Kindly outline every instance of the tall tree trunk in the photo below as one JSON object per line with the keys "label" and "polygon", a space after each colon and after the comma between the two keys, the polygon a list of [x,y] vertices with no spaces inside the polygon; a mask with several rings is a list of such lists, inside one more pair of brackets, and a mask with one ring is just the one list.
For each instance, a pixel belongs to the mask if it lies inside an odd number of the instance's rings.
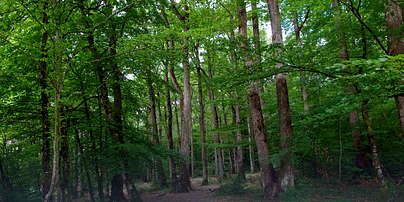
{"label": "tall tree trunk", "polygon": [[[264,198],[268,199],[277,197],[279,190],[278,181],[278,177],[272,164],[269,160],[269,152],[267,144],[267,134],[265,130],[264,121],[261,107],[261,103],[259,93],[259,86],[257,81],[252,81],[248,90],[248,94],[250,103],[250,107],[252,114],[254,130],[256,144],[260,161],[261,173],[261,178],[263,186],[264,194]],[[250,68],[253,63],[251,56],[247,55],[249,48],[247,42],[247,24],[246,7],[245,2],[242,0],[237,2],[238,15],[240,22],[240,34],[242,38],[240,48],[243,52],[244,56],[242,57],[246,68]]]}
{"label": "tall tree trunk", "polygon": [[[228,126],[227,121],[227,114],[225,109],[225,105],[223,104],[222,103],[223,119],[223,125],[221,125],[221,128],[226,128]],[[226,169],[225,167],[226,163],[226,156],[225,149],[222,149],[222,157],[224,168],[225,171]],[[227,140],[227,144],[232,144],[232,142],[230,140],[230,135],[226,132],[224,132],[224,135],[228,137]],[[227,174],[229,176],[231,176],[232,170],[231,172],[230,164],[229,166],[229,170]],[[221,138],[221,144],[225,143],[224,142],[223,138]],[[229,159],[231,162],[231,157],[229,154]],[[231,149],[232,148],[228,148],[229,152]]]}
{"label": "tall tree trunk", "polygon": [[254,132],[252,124],[252,116],[250,112],[248,115],[248,123],[249,146],[249,152],[250,168],[250,172],[253,173],[255,172],[255,165],[254,160],[255,162],[254,152],[253,141]]}
{"label": "tall tree trunk", "polygon": [[[187,192],[191,190],[191,184],[189,176],[189,153],[190,155],[189,146],[189,140],[190,130],[192,130],[191,121],[191,97],[190,74],[189,58],[188,47],[188,37],[184,37],[183,41],[182,52],[183,60],[182,62],[184,70],[183,89],[183,105],[180,105],[181,111],[182,122],[181,123],[181,137],[180,152],[186,159],[181,163],[180,168],[180,177],[178,186],[176,192]],[[189,15],[189,10],[188,3],[184,3],[184,14],[182,15],[179,11],[174,0],[170,0],[173,9],[177,17],[181,22],[183,26],[183,31],[184,33],[188,32],[188,27],[187,23]],[[179,89],[178,83],[174,82],[175,79],[173,69],[171,69],[170,73],[174,83],[176,83],[177,89],[178,91]]]}
{"label": "tall tree trunk", "polygon": [[252,113],[252,118],[254,129],[255,140],[257,145],[258,155],[261,171],[261,177],[263,186],[264,194],[264,198],[269,199],[276,198],[279,192],[279,185],[278,178],[279,178],[278,174],[273,167],[272,163],[268,160],[270,155],[267,145],[267,134],[265,130],[260,101],[259,96],[259,92],[257,88],[250,88],[249,91],[250,106]]}
{"label": "tall tree trunk", "polygon": [[[356,109],[349,113],[349,122],[351,127],[351,131],[353,143],[355,148],[357,152],[355,163],[358,168],[363,169],[369,168],[369,163],[366,157],[366,153],[361,145],[362,140],[361,139],[361,132],[360,127],[359,114]],[[335,12],[336,16],[335,19],[335,26],[337,31],[338,29],[339,53],[340,57],[343,62],[349,60],[349,54],[348,49],[346,43],[346,39],[344,29],[342,25],[342,20],[340,16],[341,14],[340,8],[337,0],[333,0],[333,6],[336,10]],[[353,86],[349,86],[351,87],[347,87],[347,94],[352,94],[356,91]],[[350,71],[350,68],[347,69]]]}
{"label": "tall tree trunk", "polygon": [[[54,85],[54,106],[55,110],[54,119],[55,117],[54,125],[53,151],[52,170],[52,175],[49,190],[45,197],[43,201],[46,202],[53,200],[58,201],[59,191],[60,188],[59,185],[60,167],[59,162],[60,158],[59,145],[59,141],[61,134],[61,117],[60,113],[61,109],[61,96],[63,88],[63,84],[62,59],[62,42],[60,26],[60,19],[55,19],[55,29],[56,27],[54,38],[55,48],[55,65],[53,87]],[[58,10],[59,8],[59,4],[56,0],[52,0],[52,5],[53,9]],[[55,197],[52,197],[53,193]]]}
{"label": "tall tree trunk", "polygon": [[[388,34],[388,49],[389,55],[394,56],[400,54],[404,54],[404,31],[402,27],[403,25],[403,21],[404,9],[402,5],[400,6],[399,1],[390,0],[386,0],[385,6],[386,8],[386,22]],[[402,139],[404,143],[404,95],[399,95],[395,96],[396,105],[397,107],[401,130],[402,134]]]}
{"label": "tall tree trunk", "polygon": [[[172,124],[173,126],[172,106],[171,97],[169,88],[166,88],[166,95],[167,103],[166,101],[168,117],[167,120],[167,128],[166,133],[168,144],[168,148],[172,151],[174,152],[175,147],[174,149],[173,135],[173,131]],[[176,187],[175,186],[176,176],[176,169],[175,160],[173,156],[170,156],[170,177],[172,181],[172,188]],[[166,72],[165,75],[165,80],[167,83],[169,79],[168,75],[168,72]]]}
{"label": "tall tree trunk", "polygon": [[[82,134],[80,130],[78,128],[76,131],[76,135],[77,151],[78,156],[75,158],[79,158],[77,166],[84,167],[85,172],[86,174],[88,185],[88,189],[90,197],[91,202],[95,202],[94,192],[93,190],[90,173],[89,172],[88,167],[86,162],[82,160],[81,154],[83,151],[83,147],[81,143],[81,138]],[[79,188],[77,187],[78,196],[82,196],[83,195],[79,192],[82,192],[82,187]],[[79,186],[82,186],[81,181],[81,173],[78,173],[80,179],[80,183]],[[101,201],[104,200],[100,198],[99,200]],[[84,169],[80,169],[81,172]],[[86,109],[85,109],[86,111],[88,110]],[[86,103],[85,106],[87,105]]]}
{"label": "tall tree trunk", "polygon": [[208,183],[208,164],[206,150],[205,143],[206,145],[205,135],[206,137],[205,116],[205,107],[203,97],[202,81],[201,68],[199,56],[199,48],[197,45],[195,48],[195,53],[197,61],[198,69],[197,67],[198,81],[198,88],[199,100],[198,98],[200,110],[199,121],[200,129],[201,141],[202,171],[203,176],[202,185],[207,185]]}
{"label": "tall tree trunk", "polygon": [[368,111],[368,100],[366,100],[362,102],[362,116],[366,126],[368,134],[369,143],[370,143],[373,165],[376,172],[378,181],[381,186],[385,189],[387,189],[388,188],[384,176],[381,164],[379,159],[373,130],[371,126],[371,122],[369,118]]}
{"label": "tall tree trunk", "polygon": [[161,110],[160,97],[160,93],[161,92],[157,91],[157,98],[156,102],[157,101],[158,117],[158,121],[157,126],[158,124],[158,129],[159,139],[162,140],[162,123],[163,123]]}
{"label": "tall tree trunk", "polygon": [[[96,155],[96,162],[94,168],[97,179],[97,183],[98,195],[100,201],[104,201],[104,197],[103,174],[102,166],[98,163],[98,155]],[[101,101],[101,97],[99,93],[97,93],[97,97],[98,111],[99,121],[98,125],[99,125],[98,131],[99,137],[98,135],[100,149],[97,152],[95,142],[95,136],[93,139],[93,150],[99,154],[102,152],[101,149],[103,145],[102,146],[103,129],[103,125],[101,117],[102,117],[102,110]]]}
{"label": "tall tree trunk", "polygon": [[[253,61],[255,66],[258,66],[258,70],[262,70],[261,64],[261,60],[262,60],[261,56],[261,52],[259,28],[259,19],[258,14],[259,12],[257,8],[257,0],[251,0],[252,18],[251,18],[253,29],[253,44],[254,50],[253,50],[255,57],[252,58]],[[264,101],[263,96],[260,96],[261,108],[264,111],[266,105]],[[264,93],[265,92],[264,88],[264,84],[262,81],[259,86],[260,93]],[[264,122],[267,118],[267,114],[263,112]]]}
{"label": "tall tree trunk", "polygon": [[[231,148],[231,150],[229,152],[229,156],[230,160],[229,161],[231,168],[233,168],[232,172],[231,172],[232,174],[236,173],[237,169],[237,148]],[[236,110],[234,106],[231,107],[232,111],[232,122],[233,126],[234,126],[238,125],[236,123]],[[238,137],[237,136],[237,132],[233,132],[232,136]],[[228,142],[231,144],[233,144],[233,142]],[[236,152],[233,151],[236,150]],[[232,154],[235,153],[235,155]]]}
{"label": "tall tree trunk", "polygon": [[[41,110],[42,132],[42,182],[42,199],[45,199],[45,196],[49,191],[51,175],[50,170],[50,124],[48,112],[48,96],[46,92],[47,86],[46,76],[47,74],[47,64],[46,59],[48,56],[46,47],[48,39],[48,34],[47,30],[42,34],[41,45],[41,54],[40,69],[40,73],[39,80],[41,88]],[[45,1],[43,6],[42,19],[42,24],[48,24],[48,15],[45,13],[48,9],[48,2]]]}
{"label": "tall tree trunk", "polygon": [[175,110],[176,126],[177,131],[178,145],[178,152],[180,147],[181,141],[181,133],[178,114],[177,100],[178,100],[175,96],[174,100],[175,100],[174,108],[175,106]]}
{"label": "tall tree trunk", "polygon": [[[152,75],[150,65],[147,70],[147,84],[149,89],[150,105],[150,123],[152,128],[153,136],[152,134],[152,139],[155,143],[155,144],[159,145],[160,143],[158,131],[157,121],[156,112],[156,103],[155,92],[153,86],[152,79]],[[155,161],[159,182],[161,187],[166,187],[167,183],[163,168],[162,162],[160,158],[159,158]]]}
{"label": "tall tree trunk", "polygon": [[[90,125],[89,133],[91,140],[92,151],[98,155],[94,155],[94,163],[95,167],[94,168],[97,180],[99,201],[104,201],[103,180],[99,166],[98,152],[96,146],[96,137],[94,136],[94,132],[91,125],[90,111],[84,89],[84,85],[81,81],[81,91],[83,95],[84,104],[84,108],[86,117],[86,119]],[[87,177],[90,197],[93,201],[94,197],[93,190],[91,183],[91,177],[90,177],[86,162],[81,159],[81,154],[80,156],[79,162],[81,162],[85,168]],[[80,154],[84,151],[83,150],[80,140],[81,138],[81,131],[78,131],[76,139],[78,146],[78,150],[79,150],[78,154]],[[101,97],[97,96],[98,107],[101,118],[101,113],[100,98]],[[102,132],[102,124],[100,123],[99,125],[100,129],[99,131],[100,139],[101,140]],[[79,195],[81,195],[80,192]]]}
{"label": "tall tree trunk", "polygon": [[243,162],[243,149],[241,145],[243,140],[242,139],[241,123],[240,110],[240,104],[236,104],[235,110],[236,116],[236,126],[238,127],[237,134],[237,143],[239,144],[237,147],[237,171],[238,175],[241,179],[245,180],[245,174]]}
{"label": "tall tree trunk", "polygon": [[[95,70],[97,78],[99,83],[99,87],[101,96],[101,102],[104,109],[106,124],[110,134],[116,138],[116,133],[112,124],[113,119],[112,118],[112,111],[108,95],[108,90],[107,85],[105,79],[103,67],[98,62],[94,65],[96,66]],[[122,178],[118,176],[112,179],[118,181],[113,183],[113,190],[111,194],[111,200],[124,200],[123,190],[122,186],[119,181]],[[89,49],[94,59],[98,59],[100,57],[95,46],[94,36],[94,32],[89,32],[87,36],[87,40]],[[100,200],[103,200],[104,194],[102,183],[102,175],[97,175],[98,191],[99,196]],[[88,17],[89,13],[89,10],[85,10],[84,1],[80,0],[78,5],[83,15]],[[110,36],[110,43],[114,44],[113,40],[113,36]],[[99,172],[96,165],[95,169],[97,174]],[[87,23],[87,28],[91,28],[91,25]],[[100,132],[100,138],[102,133],[102,128]],[[113,51],[114,48],[111,48],[110,52]],[[118,93],[118,91],[115,92]]]}
{"label": "tall tree trunk", "polygon": [[[190,129],[190,143],[191,157],[190,155],[191,159],[191,177],[194,177],[194,172],[195,168],[194,161],[194,148],[193,143],[194,145],[193,140],[193,127],[192,129],[193,123],[192,119],[191,117],[190,124],[191,128]],[[192,96],[191,97],[192,99]]]}
{"label": "tall tree trunk", "polygon": [[70,119],[68,116],[68,109],[66,106],[66,111],[64,110],[62,105],[62,110],[61,115],[62,119],[61,138],[61,146],[62,168],[62,172],[63,176],[61,184],[62,197],[62,201],[71,201],[71,195],[70,197],[71,192],[70,185],[70,171],[69,150],[69,135],[68,131],[70,126]]}
{"label": "tall tree trunk", "polygon": [[215,160],[214,158],[215,162],[215,176],[219,176],[219,170],[218,155],[218,150],[215,146],[214,152],[214,156]]}
{"label": "tall tree trunk", "polygon": [[[113,107],[111,111],[111,123],[110,127],[111,133],[115,142],[120,144],[124,143],[122,132],[122,96],[120,84],[121,80],[121,74],[116,63],[115,59],[111,59],[112,75],[112,83],[111,85],[113,93],[114,100]],[[111,186],[111,200],[122,201],[126,200],[124,195],[123,188],[124,179],[122,174],[115,174],[112,179]],[[111,29],[109,36],[109,55],[116,55],[117,41],[115,22],[111,19],[110,27]],[[112,15],[112,6],[108,0],[107,5],[109,14]],[[119,151],[119,153],[123,153],[123,151]],[[120,165],[123,162],[119,162]],[[119,166],[122,168],[122,165]],[[109,99],[108,97],[105,99]]]}
{"label": "tall tree trunk", "polygon": [[[213,89],[209,89],[209,98],[212,103],[211,106],[211,110],[213,117],[213,123],[215,131],[214,130],[215,144],[216,144],[215,151],[215,162],[217,166],[216,167],[218,170],[218,180],[222,182],[224,175],[224,168],[222,156],[222,151],[221,149],[217,147],[221,143],[220,139],[220,135],[218,131],[219,127],[219,119],[217,111],[217,107],[215,103],[215,98]],[[209,67],[208,72],[210,79],[211,77],[212,80],[213,76],[212,70],[210,64],[210,56],[208,51],[208,59]]]}
{"label": "tall tree trunk", "polygon": [[[237,166],[235,165],[238,174],[241,179],[245,179],[245,174],[243,164],[243,159],[242,146],[238,146],[236,152],[237,150],[236,155],[235,157],[237,161]],[[240,103],[236,103],[235,112],[235,123],[234,123],[238,128],[237,132],[236,133],[237,139],[237,143],[241,145],[242,139],[242,133],[240,123],[241,125],[240,116]],[[235,49],[237,47],[231,47],[231,60],[233,64],[234,69],[237,71],[238,67],[238,64],[237,57]],[[235,35],[233,29],[231,29],[230,32],[230,36],[231,40],[235,42]],[[236,89],[235,94],[238,98],[239,94],[238,91]],[[230,17],[230,21],[232,24],[233,20],[233,16]],[[229,155],[230,160],[231,159],[231,155]],[[238,29],[241,29],[240,25]]]}
{"label": "tall tree trunk", "polygon": [[[289,103],[287,83],[285,74],[281,73],[276,75],[276,85],[278,108],[278,112],[280,128],[281,147],[281,151],[286,154],[281,158],[280,173],[281,188],[284,190],[288,189],[290,187],[294,187],[294,177],[293,168],[294,166],[291,158],[291,154],[290,150],[293,133],[291,122],[290,108]],[[281,20],[279,9],[279,5],[278,0],[267,0],[268,5],[270,13],[271,24],[272,32],[272,43],[275,44],[283,45],[282,35]],[[278,63],[275,68],[279,69],[282,68],[282,64]],[[274,53],[277,55],[281,54],[281,50],[279,49]]]}
{"label": "tall tree trunk", "polygon": [[[293,14],[293,19],[294,29],[296,41],[298,47],[301,48],[302,43],[301,45],[300,35],[302,27],[304,22],[299,22],[299,19],[296,11]],[[306,76],[304,72],[302,72],[301,77],[302,84],[301,88],[304,110],[306,113],[309,112],[308,96],[306,84]],[[304,17],[306,18],[309,16],[307,15]],[[304,19],[305,22],[308,19]],[[306,11],[309,12],[309,11],[310,10]]]}

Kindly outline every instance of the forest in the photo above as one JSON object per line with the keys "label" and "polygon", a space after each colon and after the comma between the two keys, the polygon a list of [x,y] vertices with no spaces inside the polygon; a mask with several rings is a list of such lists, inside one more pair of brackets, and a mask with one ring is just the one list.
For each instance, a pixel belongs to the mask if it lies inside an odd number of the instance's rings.
{"label": "forest", "polygon": [[404,0],[153,0],[0,0],[0,202],[73,202],[208,201],[404,201]]}

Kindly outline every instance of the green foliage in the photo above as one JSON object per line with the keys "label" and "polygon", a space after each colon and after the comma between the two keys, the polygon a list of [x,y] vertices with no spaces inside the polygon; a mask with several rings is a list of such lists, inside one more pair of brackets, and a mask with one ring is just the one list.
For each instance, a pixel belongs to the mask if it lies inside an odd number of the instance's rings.
{"label": "green foliage", "polygon": [[[152,175],[155,160],[162,159],[165,174],[169,172],[168,159],[173,156],[177,165],[191,157],[179,155],[178,148],[181,124],[180,97],[183,85],[183,40],[187,36],[189,61],[191,70],[193,141],[195,176],[202,176],[201,150],[202,146],[199,124],[200,109],[197,85],[197,67],[202,69],[202,93],[205,106],[206,139],[209,173],[215,173],[215,149],[224,149],[226,173],[230,171],[229,153],[239,146],[243,147],[245,165],[249,165],[248,146],[256,150],[255,142],[248,140],[248,117],[251,113],[247,91],[252,81],[259,81],[264,90],[260,92],[270,154],[267,158],[279,170],[281,158],[288,153],[280,151],[279,123],[275,75],[286,72],[293,129],[291,156],[295,165],[297,179],[319,179],[331,182],[341,172],[342,182],[357,177],[371,181],[375,174],[372,168],[360,169],[354,164],[357,152],[353,145],[349,115],[353,110],[358,110],[362,143],[367,158],[371,163],[370,146],[365,124],[361,114],[363,101],[369,101],[369,114],[381,162],[386,173],[393,178],[403,176],[404,162],[404,150],[396,104],[393,97],[403,93],[404,55],[386,56],[376,41],[375,36],[386,47],[387,41],[384,1],[348,1],[361,7],[357,10],[372,33],[363,27],[346,4],[342,4],[340,16],[336,16],[330,1],[300,0],[284,0],[280,2],[284,40],[284,46],[270,44],[269,14],[266,2],[258,0],[258,10],[248,12],[248,21],[256,12],[260,22],[261,41],[252,40],[253,30],[248,26],[248,39],[244,42],[250,46],[258,42],[261,48],[240,48],[239,26],[236,1],[182,1],[176,5],[182,15],[184,4],[189,3],[189,18],[184,22],[179,21],[169,1],[109,1],[111,8],[103,1],[60,1],[64,4],[55,8],[51,2],[44,6],[44,1],[22,1],[0,0],[0,157],[4,171],[0,184],[0,201],[35,201],[41,198],[40,190],[42,178],[41,156],[43,143],[41,93],[45,93],[48,98],[47,108],[50,124],[50,140],[55,136],[55,93],[57,88],[62,90],[63,126],[70,120],[67,135],[71,187],[80,179],[86,192],[92,180],[93,190],[98,179],[97,172],[103,172],[102,185],[106,186],[114,174],[129,173],[138,181]],[[104,79],[112,112],[116,112],[113,86],[118,84],[122,94],[123,143],[116,140],[110,129],[117,126],[108,122],[101,93],[100,77]],[[324,190],[315,183],[300,184],[280,197],[286,201],[308,200],[318,193],[331,199],[342,192]],[[150,119],[151,103],[146,79],[150,76],[155,93],[158,115],[158,134],[151,132]],[[244,194],[243,181],[232,179],[216,191],[218,195]],[[167,130],[168,111],[166,89],[170,93],[173,121],[174,150],[168,149]],[[335,25],[337,17],[341,21],[350,60],[340,61],[340,39]],[[402,189],[392,185],[386,195],[377,193],[371,196],[381,200],[402,199]],[[347,201],[364,197],[376,189],[359,187],[343,195]],[[41,61],[47,64],[45,80],[46,86],[43,90],[39,82]],[[309,112],[303,110],[302,86],[307,87]],[[219,129],[213,126],[212,106],[216,106],[219,117]],[[241,125],[233,121],[234,113],[233,108],[240,104]],[[172,74],[165,78],[171,67],[181,89],[176,89],[171,80]],[[300,27],[300,45],[296,40],[294,23],[296,19]],[[112,45],[110,39],[114,33],[117,38],[115,54],[110,52]],[[216,131],[221,137],[221,144],[213,143]],[[254,58],[254,64],[247,68],[245,58]],[[6,189],[5,177],[9,178],[13,191]],[[237,143],[236,131],[241,131],[244,139]],[[61,33],[62,40],[58,43],[54,37],[57,30]],[[115,63],[119,75],[117,80],[113,72]],[[253,160],[257,168],[259,159],[256,154]],[[163,20],[162,11],[166,14],[169,25]],[[56,72],[58,62],[61,62],[61,72]],[[152,137],[159,137],[160,145],[156,144]],[[41,40],[45,34],[49,35],[46,43]],[[209,99],[210,91],[214,94],[214,99]],[[274,68],[276,64],[282,64],[282,68]],[[44,14],[50,19],[44,23]],[[249,8],[251,1],[244,1]],[[189,29],[183,33],[184,25]],[[366,51],[362,48],[366,40]],[[176,114],[179,120],[177,130]],[[258,54],[261,62],[256,61]],[[151,68],[151,75],[146,73]]]}
{"label": "green foliage", "polygon": [[241,195],[245,193],[245,190],[243,186],[244,182],[242,179],[238,177],[234,177],[224,184],[222,184],[219,188],[215,190],[215,195],[221,196],[222,195]]}

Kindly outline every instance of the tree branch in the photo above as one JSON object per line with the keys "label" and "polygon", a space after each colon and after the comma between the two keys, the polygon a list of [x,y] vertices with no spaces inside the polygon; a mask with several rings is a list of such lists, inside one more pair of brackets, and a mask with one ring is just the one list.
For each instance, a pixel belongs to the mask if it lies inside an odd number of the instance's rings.
{"label": "tree branch", "polygon": [[92,29],[94,29],[101,25],[105,23],[111,18],[116,15],[125,10],[133,5],[138,2],[138,0],[134,0],[133,2],[127,5],[114,13],[113,13],[106,18],[101,22],[95,25]]}
{"label": "tree branch", "polygon": [[387,49],[385,48],[383,44],[379,39],[375,33],[363,20],[360,14],[352,4],[349,4],[343,1],[344,0],[339,0],[342,4],[346,5],[358,20],[360,23],[362,25],[370,32],[372,36],[376,41],[377,43],[380,47],[387,55],[389,54]]}
{"label": "tree branch", "polygon": [[176,8],[176,4],[174,0],[170,0],[172,7],[178,19],[183,22],[185,21],[185,16],[181,15],[177,7]]}

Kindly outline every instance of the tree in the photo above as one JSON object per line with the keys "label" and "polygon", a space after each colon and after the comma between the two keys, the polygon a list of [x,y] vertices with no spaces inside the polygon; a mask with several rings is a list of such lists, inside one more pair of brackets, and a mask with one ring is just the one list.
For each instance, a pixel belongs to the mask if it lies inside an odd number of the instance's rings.
{"label": "tree", "polygon": [[[285,74],[281,73],[276,75],[276,87],[277,91],[278,111],[280,130],[281,146],[281,150],[286,154],[281,158],[280,175],[280,180],[282,189],[285,190],[289,187],[294,187],[294,177],[293,164],[291,158],[291,139],[293,135],[291,119],[289,102],[288,91]],[[282,36],[281,19],[279,11],[279,4],[277,0],[267,0],[271,20],[272,36],[272,42],[274,46],[278,46],[278,49],[275,49],[275,54],[280,54],[280,48],[283,44]],[[278,63],[276,66],[277,69],[282,69],[282,64]]]}

